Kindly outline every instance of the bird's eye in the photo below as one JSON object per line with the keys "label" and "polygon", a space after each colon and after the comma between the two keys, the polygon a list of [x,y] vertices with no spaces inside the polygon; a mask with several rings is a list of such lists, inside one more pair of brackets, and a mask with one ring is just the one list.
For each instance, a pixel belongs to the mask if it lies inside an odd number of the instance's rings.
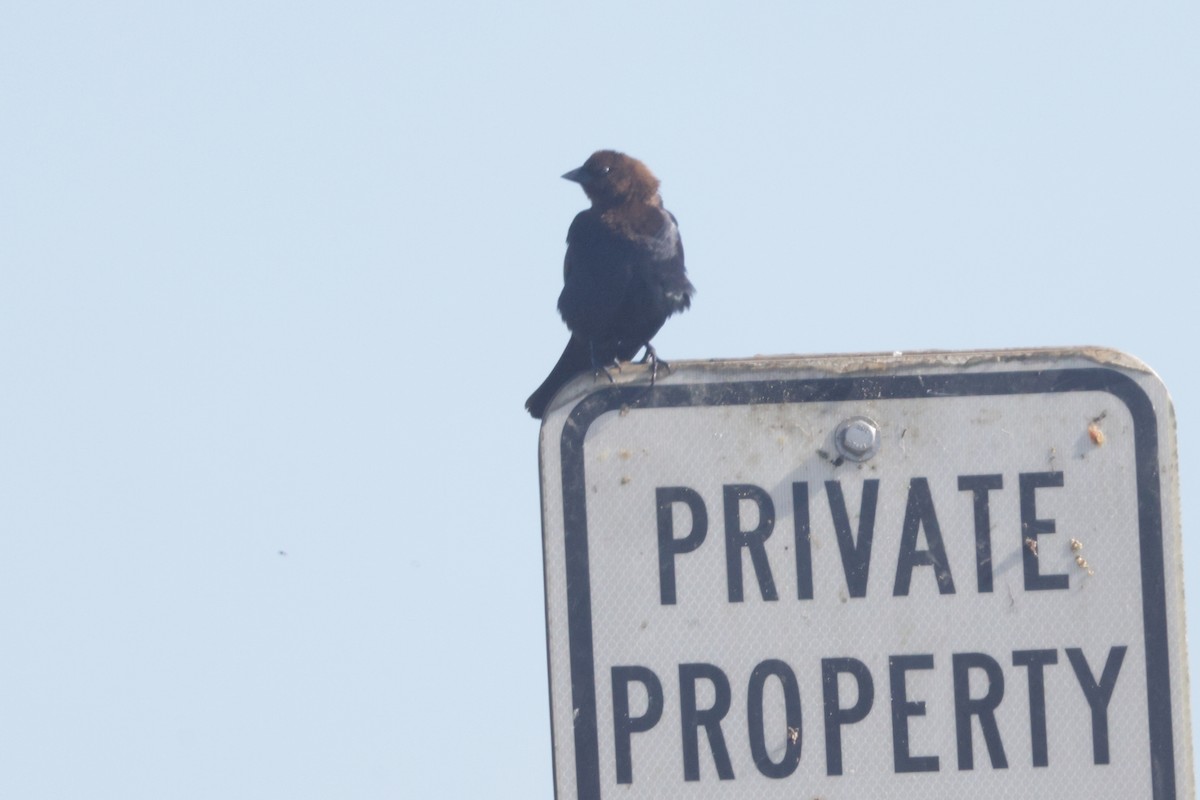
{"label": "bird's eye", "polygon": [[601,176],[606,175],[611,171],[611,166],[605,165],[599,168],[599,173]]}

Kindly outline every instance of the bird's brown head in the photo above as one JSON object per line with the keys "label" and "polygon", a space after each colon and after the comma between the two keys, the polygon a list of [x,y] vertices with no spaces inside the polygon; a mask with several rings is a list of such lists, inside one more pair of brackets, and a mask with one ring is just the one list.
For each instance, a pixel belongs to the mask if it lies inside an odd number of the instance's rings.
{"label": "bird's brown head", "polygon": [[602,150],[592,154],[582,166],[563,175],[565,179],[579,183],[589,198],[595,206],[605,207],[631,201],[652,202],[657,196],[659,181],[641,161],[616,151]]}

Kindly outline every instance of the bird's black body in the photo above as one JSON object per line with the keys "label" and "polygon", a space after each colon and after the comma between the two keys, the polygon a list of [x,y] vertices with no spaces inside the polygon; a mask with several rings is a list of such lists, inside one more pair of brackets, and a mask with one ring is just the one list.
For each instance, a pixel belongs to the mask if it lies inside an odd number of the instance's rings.
{"label": "bird's black body", "polygon": [[686,274],[683,250],[675,218],[662,205],[657,179],[640,161],[613,151],[598,151],[583,166],[562,177],[579,182],[593,205],[577,215],[569,228],[564,266],[564,285],[557,307],[572,335],[560,359],[542,385],[526,400],[526,408],[534,418],[540,418],[552,397],[573,375],[617,362],[630,360],[645,346],[648,358],[654,355],[649,343],[670,315],[688,309],[694,289]]}

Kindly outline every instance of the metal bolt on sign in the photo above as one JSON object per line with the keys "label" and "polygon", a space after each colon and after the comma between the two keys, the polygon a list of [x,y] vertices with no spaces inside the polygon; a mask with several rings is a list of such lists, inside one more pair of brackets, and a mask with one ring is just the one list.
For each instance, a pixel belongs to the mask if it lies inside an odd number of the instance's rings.
{"label": "metal bolt on sign", "polygon": [[847,459],[857,462],[863,462],[869,459],[878,451],[880,444],[880,438],[877,424],[869,418],[861,416],[855,416],[841,422],[836,429],[834,437],[836,447],[841,455]]}

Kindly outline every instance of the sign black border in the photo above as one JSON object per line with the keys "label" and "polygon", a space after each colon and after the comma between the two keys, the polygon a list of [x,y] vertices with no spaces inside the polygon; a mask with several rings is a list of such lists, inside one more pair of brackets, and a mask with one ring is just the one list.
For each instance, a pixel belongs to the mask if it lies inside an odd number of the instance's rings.
{"label": "sign black border", "polygon": [[1131,413],[1134,429],[1150,755],[1153,800],[1176,800],[1176,786],[1165,578],[1157,416],[1152,401],[1132,378],[1112,369],[1098,367],[1012,371],[859,376],[640,386],[623,385],[605,388],[585,396],[571,411],[560,436],[569,642],[577,800],[600,800],[601,789],[588,545],[584,444],[589,427],[603,414],[619,410],[711,406],[1091,392],[1107,392],[1123,402]]}

